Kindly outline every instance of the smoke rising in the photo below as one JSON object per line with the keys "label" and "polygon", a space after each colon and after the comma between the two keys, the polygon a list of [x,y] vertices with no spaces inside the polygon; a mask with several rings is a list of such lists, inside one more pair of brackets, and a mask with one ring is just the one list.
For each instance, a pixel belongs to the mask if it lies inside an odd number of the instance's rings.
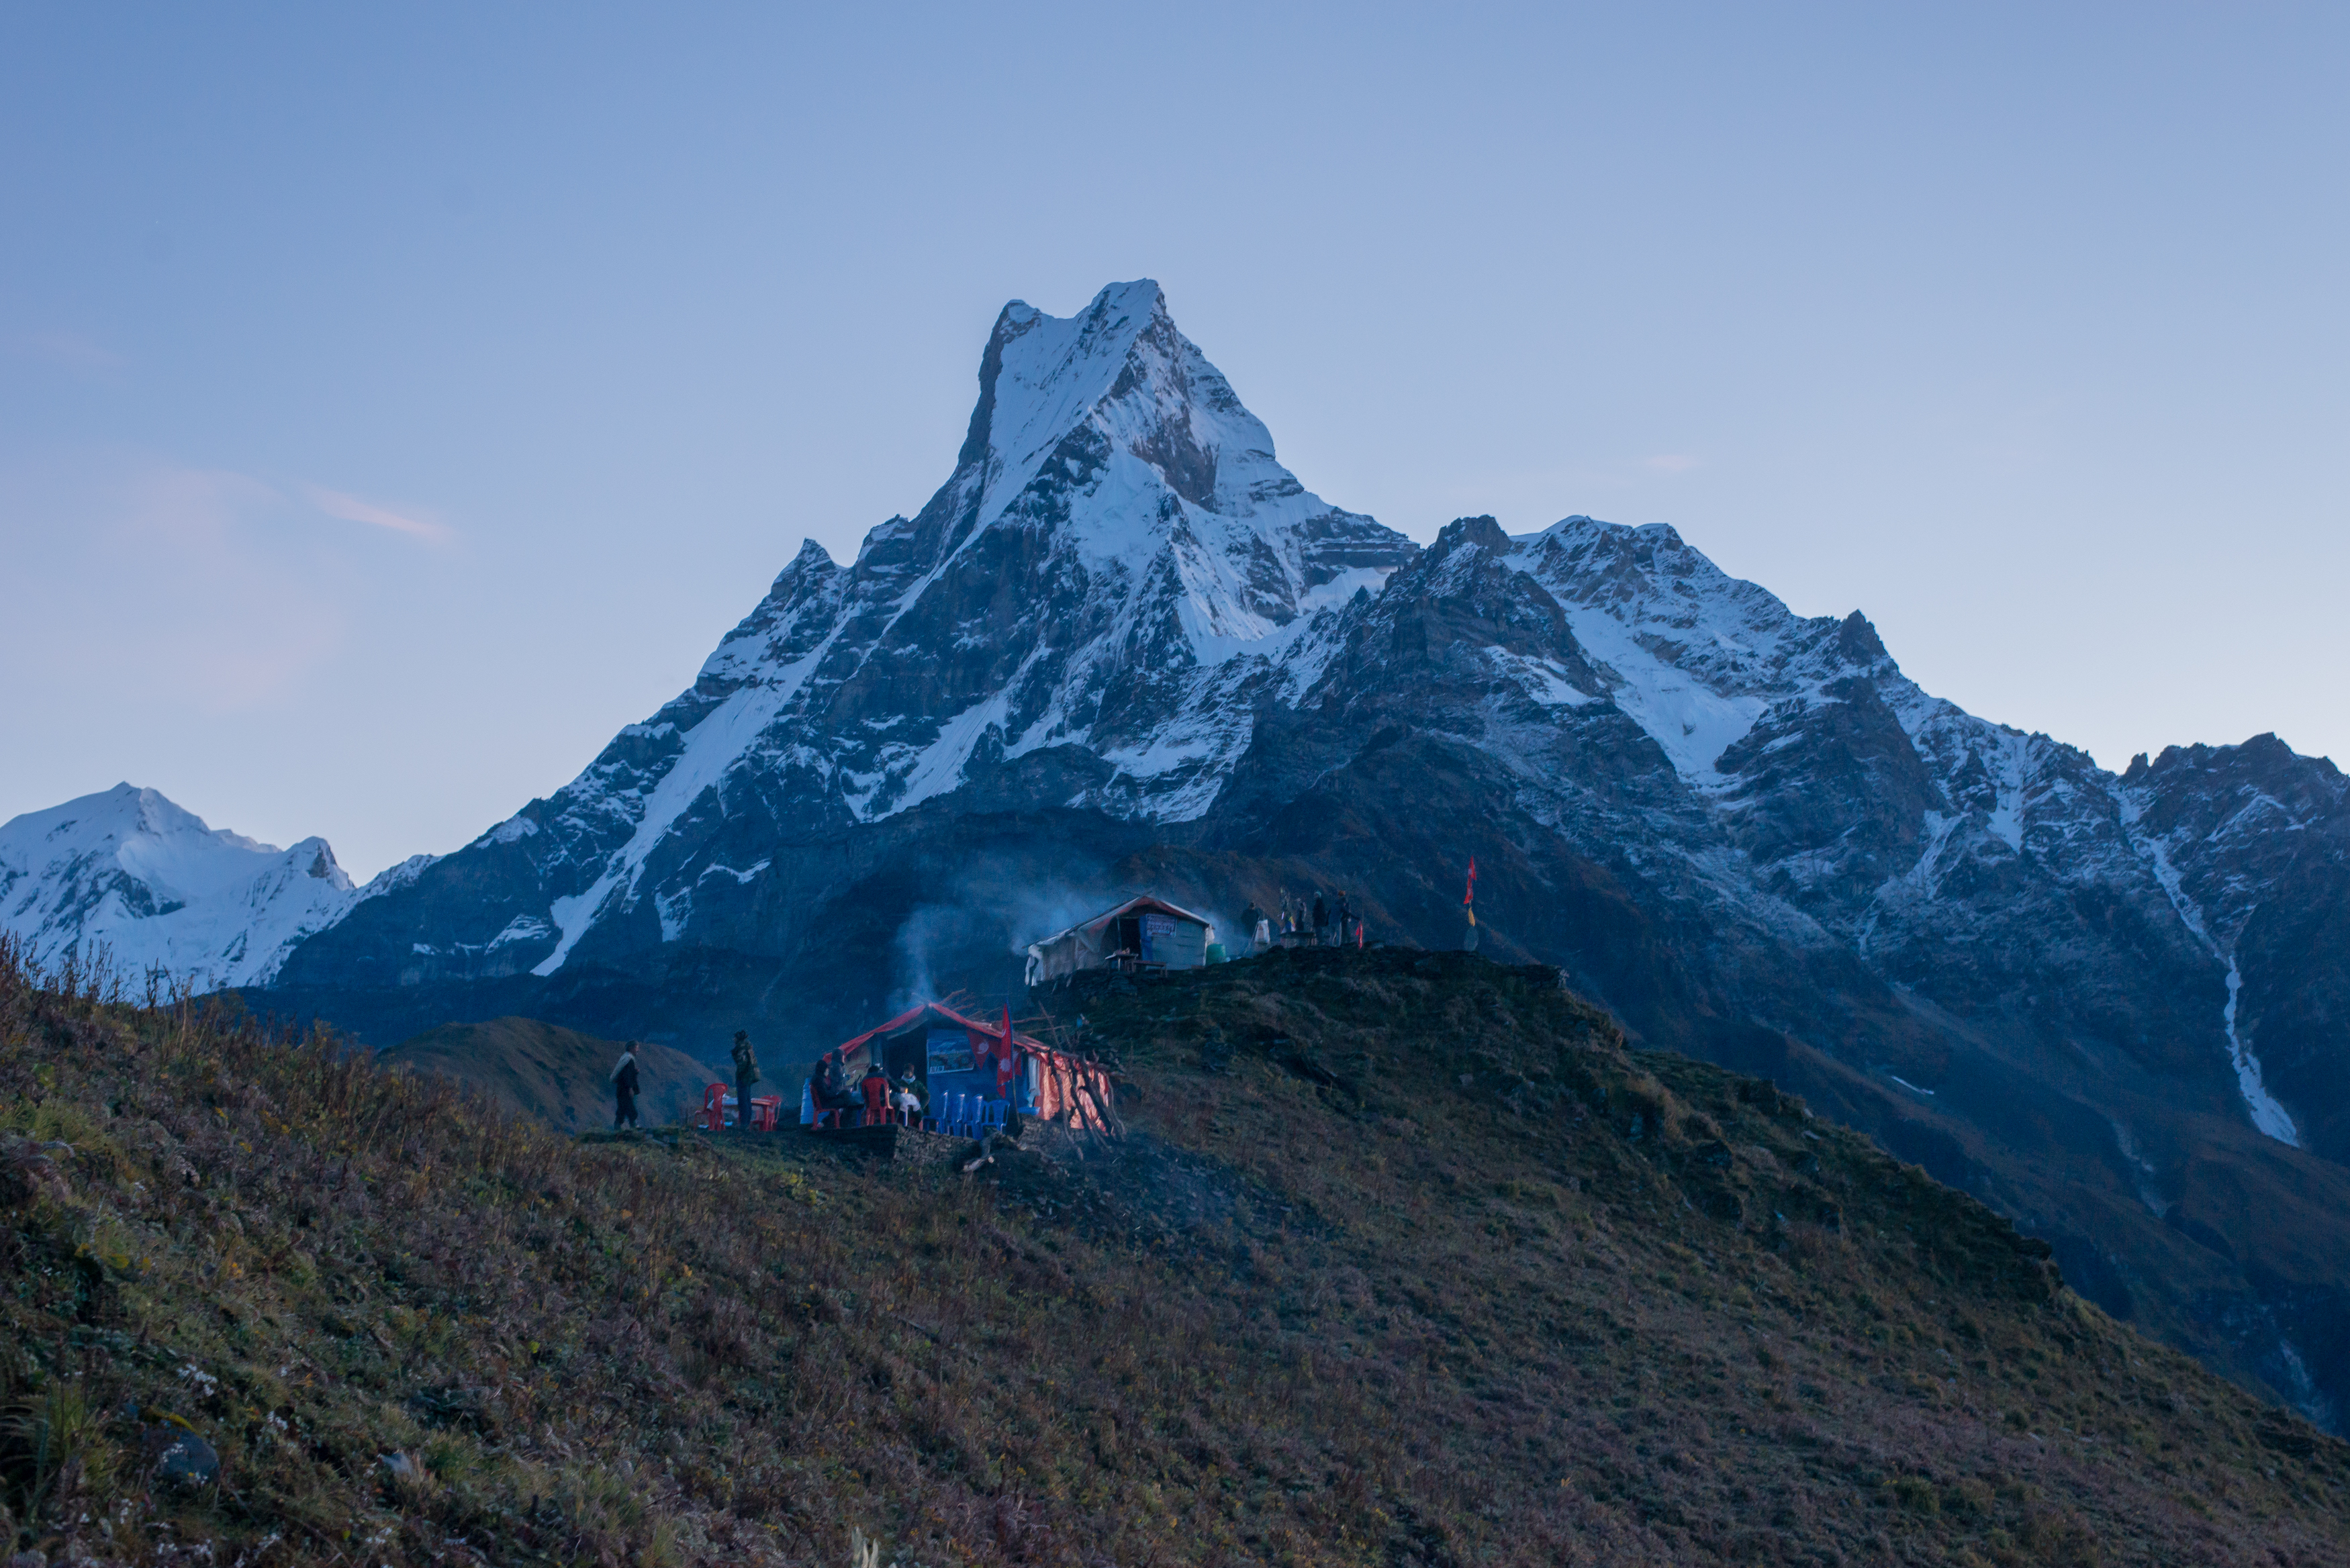
{"label": "smoke rising", "polygon": [[[893,936],[893,983],[887,1005],[892,1013],[962,991],[971,992],[984,1006],[1001,1005],[1022,990],[1027,946],[1139,894],[1157,895],[1212,922],[1215,940],[1234,958],[1247,950],[1236,893],[1207,891],[1182,876],[1163,880],[1128,880],[1133,867],[1087,868],[1076,876],[1063,864],[1041,877],[1028,861],[992,857],[969,863],[932,897],[912,908]],[[1307,886],[1307,899],[1320,885]]]}
{"label": "smoke rising", "polygon": [[984,864],[966,867],[945,891],[950,897],[917,905],[899,926],[893,940],[893,987],[887,1005],[893,1013],[961,990],[970,991],[989,1005],[1002,1004],[1020,988],[1027,945],[1131,897],[1133,892],[1108,888],[1106,879],[1035,878],[1024,867]]}

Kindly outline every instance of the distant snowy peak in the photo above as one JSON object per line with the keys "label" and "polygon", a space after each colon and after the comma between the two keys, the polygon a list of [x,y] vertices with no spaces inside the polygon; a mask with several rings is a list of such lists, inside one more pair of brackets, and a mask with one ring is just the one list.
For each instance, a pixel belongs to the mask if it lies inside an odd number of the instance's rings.
{"label": "distant snowy peak", "polygon": [[1774,708],[1819,701],[1832,682],[1861,673],[1898,679],[1898,672],[1865,618],[1800,618],[1762,586],[1731,577],[1662,524],[1631,527],[1574,515],[1542,532],[1513,540],[1513,562],[1544,586],[1563,607],[1580,643],[1604,671],[1606,694],[1659,744],[1680,774],[1698,784],[1717,782],[1717,763]]}
{"label": "distant snowy peak", "polygon": [[[208,987],[265,983],[294,944],[339,918],[362,895],[323,839],[310,836],[284,850],[208,825],[157,792],[126,784],[0,825],[0,927],[25,942],[36,961],[52,965],[77,952],[85,962],[104,951],[117,972],[131,978],[156,968]],[[410,880],[421,867],[413,860],[400,870]]]}
{"label": "distant snowy peak", "polygon": [[[1539,534],[1508,541],[1510,564],[1539,583],[1562,609],[1590,679],[1565,683],[1600,693],[1651,739],[1752,869],[1730,901],[1794,940],[1832,940],[1896,973],[1916,970],[1952,945],[1979,940],[1997,919],[1953,890],[2010,884],[2027,864],[2052,887],[2169,905],[2185,934],[2226,976],[2226,1004],[2212,1020],[2212,1040],[2225,1043],[2252,1125],[2282,1142],[2298,1142],[2294,1119],[2268,1090],[2251,1030],[2238,1013],[2238,939],[2262,901],[2287,879],[2303,830],[2340,812],[2350,784],[2324,760],[2300,758],[2271,735],[2237,748],[2178,747],[2116,779],[2076,748],[1977,718],[1906,678],[1864,617],[1800,618],[1761,587],[1730,577],[1666,526],[1628,528],[1574,516]],[[1503,669],[1544,714],[1559,712],[1563,665],[1556,658]],[[1524,733],[1487,735],[1493,755],[1532,760],[1529,784],[1545,788],[1541,746]],[[1488,551],[1498,543],[1489,518],[1482,524]]]}
{"label": "distant snowy peak", "polygon": [[1799,795],[1858,792],[1903,822],[1881,850],[1913,862],[1902,875],[1862,885],[1863,866],[1827,846],[1732,829],[1743,847],[1802,903],[1814,888],[1836,888],[1835,910],[1813,902],[1810,914],[1866,948],[1885,901],[1930,896],[1940,877],[1967,859],[2013,857],[2035,827],[2073,846],[2096,836],[2117,847],[2112,779],[2075,748],[1974,717],[1908,679],[1864,615],[1800,617],[1763,587],[1730,576],[1667,525],[1629,527],[1576,515],[1510,543],[1512,564],[1541,584],[1560,604],[1604,696],[1653,740],[1694,794],[1732,819],[1783,819]]}
{"label": "distant snowy peak", "polygon": [[[1086,311],[1072,318],[1055,318],[1015,300],[1002,311],[981,365],[981,392],[958,468],[975,471],[982,483],[976,510],[983,520],[1000,516],[1052,460],[1063,456],[1072,435],[1091,427],[1114,395],[1143,406],[1125,410],[1145,441],[1174,436],[1170,484],[1200,500],[1213,487],[1212,458],[1202,473],[1197,447],[1166,428],[1163,413],[1185,401],[1181,359],[1189,347],[1176,332],[1157,284],[1145,280],[1107,286]],[[1121,421],[1114,414],[1099,422],[1114,428]]]}

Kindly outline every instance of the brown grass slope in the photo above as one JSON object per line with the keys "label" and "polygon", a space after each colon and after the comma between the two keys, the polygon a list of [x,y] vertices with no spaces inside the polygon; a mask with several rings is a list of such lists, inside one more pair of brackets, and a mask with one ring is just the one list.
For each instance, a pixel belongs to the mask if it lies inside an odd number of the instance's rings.
{"label": "brown grass slope", "polygon": [[[378,1056],[383,1066],[439,1074],[479,1091],[505,1108],[566,1132],[609,1127],[614,1111],[609,1078],[622,1044],[533,1019],[506,1017],[476,1023],[449,1023],[409,1038]],[[705,1064],[671,1046],[639,1043],[639,1062],[642,1090],[638,1105],[640,1122],[652,1127],[682,1121],[699,1110],[705,1085],[722,1076]]]}
{"label": "brown grass slope", "polygon": [[[1634,1055],[1547,971],[1378,952],[1263,961],[1118,992],[1059,997],[1061,1022],[1126,1061],[1131,1126],[1112,1141],[1042,1129],[969,1182],[949,1169],[847,1164],[798,1136],[567,1140],[452,1088],[193,1007],[126,1008],[0,971],[0,1349],[12,1411],[0,1434],[1,1527],[55,1559],[145,1562],[838,1563],[852,1526],[880,1537],[898,1563],[2345,1563],[2345,1449],[2084,1306],[2002,1221],[1753,1083],[1670,1057]],[[217,1482],[184,1488],[152,1476],[149,1456],[191,1429],[221,1455]]]}

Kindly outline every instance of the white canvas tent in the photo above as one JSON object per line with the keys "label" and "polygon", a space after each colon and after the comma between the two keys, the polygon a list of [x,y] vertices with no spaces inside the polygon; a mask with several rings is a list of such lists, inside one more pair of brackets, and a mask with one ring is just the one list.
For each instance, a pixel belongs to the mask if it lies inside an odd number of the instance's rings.
{"label": "white canvas tent", "polygon": [[1148,895],[1135,898],[1028,947],[1026,978],[1030,986],[1065,979],[1079,971],[1115,964],[1174,970],[1201,967],[1207,961],[1207,947],[1214,940],[1213,924],[1201,916]]}

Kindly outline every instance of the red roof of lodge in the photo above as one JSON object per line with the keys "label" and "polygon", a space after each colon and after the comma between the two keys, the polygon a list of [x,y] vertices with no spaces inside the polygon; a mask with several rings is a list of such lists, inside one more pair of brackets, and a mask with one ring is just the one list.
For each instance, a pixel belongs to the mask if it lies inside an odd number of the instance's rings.
{"label": "red roof of lodge", "polygon": [[[941,1003],[927,1001],[836,1047],[843,1062],[877,1037],[895,1033],[929,1012],[959,1026],[999,1041],[1005,1032],[1001,1022],[992,1024],[969,1018]],[[1014,1048],[1049,1054],[1058,1054],[1040,1041],[1013,1030]]]}

